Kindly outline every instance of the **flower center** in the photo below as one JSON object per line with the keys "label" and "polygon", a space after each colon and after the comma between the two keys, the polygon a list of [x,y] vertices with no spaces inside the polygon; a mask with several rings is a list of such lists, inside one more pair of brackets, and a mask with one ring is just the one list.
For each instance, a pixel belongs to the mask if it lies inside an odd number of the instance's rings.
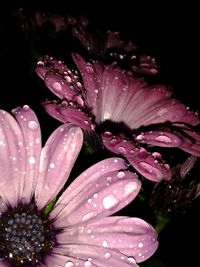
{"label": "flower center", "polygon": [[43,259],[45,255],[51,251],[56,242],[56,232],[54,227],[52,223],[49,219],[47,215],[42,212],[37,210],[37,207],[33,204],[25,205],[21,203],[18,207],[14,208],[10,208],[0,216],[0,258],[7,259],[12,266],[35,266]]}

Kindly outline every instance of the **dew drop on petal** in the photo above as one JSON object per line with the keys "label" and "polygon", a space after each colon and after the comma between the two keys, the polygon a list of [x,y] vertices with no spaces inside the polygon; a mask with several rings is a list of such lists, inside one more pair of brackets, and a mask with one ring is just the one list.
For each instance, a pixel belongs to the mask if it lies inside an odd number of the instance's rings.
{"label": "dew drop on petal", "polygon": [[157,137],[156,136],[155,141],[161,142],[167,144],[171,144],[172,142],[172,141],[169,137],[162,135],[161,135]]}
{"label": "dew drop on petal", "polygon": [[137,136],[136,139],[138,141],[142,141],[144,139],[144,135],[141,134]]}
{"label": "dew drop on petal", "polygon": [[156,176],[156,178],[158,178],[160,180],[163,178],[161,172],[157,169],[149,164],[145,162],[140,162],[138,165],[146,172],[152,175],[152,176]]}
{"label": "dew drop on petal", "polygon": [[94,72],[94,70],[92,66],[87,65],[85,68],[85,71],[89,74],[93,74]]}
{"label": "dew drop on petal", "polygon": [[114,196],[116,195],[111,194],[103,198],[103,207],[106,209],[110,209],[116,206],[119,202],[119,200]]}
{"label": "dew drop on petal", "polygon": [[137,188],[137,183],[136,183],[132,181],[132,182],[129,183],[125,185],[124,190],[124,195],[127,196],[133,193]]}
{"label": "dew drop on petal", "polygon": [[86,261],[84,264],[84,267],[92,267],[92,263],[90,261]]}
{"label": "dew drop on petal", "polygon": [[121,171],[120,171],[117,173],[117,177],[121,179],[125,177],[125,172]]}
{"label": "dew drop on petal", "polygon": [[103,248],[108,247],[108,243],[105,239],[102,244],[102,246],[105,247]]}
{"label": "dew drop on petal", "polygon": [[88,221],[90,219],[94,217],[95,217],[96,213],[94,212],[90,212],[86,214],[82,217],[82,222]]}
{"label": "dew drop on petal", "polygon": [[61,91],[62,89],[62,87],[60,83],[56,82],[54,82],[52,86],[55,91]]}
{"label": "dew drop on petal", "polygon": [[121,147],[118,147],[119,152],[124,155],[126,154],[126,149],[124,147],[120,146]]}
{"label": "dew drop on petal", "polygon": [[128,257],[127,260],[128,263],[132,264],[136,264],[136,262],[134,258],[132,257]]}
{"label": "dew drop on petal", "polygon": [[28,124],[29,129],[34,130],[32,131],[36,131],[38,128],[38,123],[36,121],[32,120],[33,121],[29,121]]}
{"label": "dew drop on petal", "polygon": [[143,243],[139,243],[138,246],[140,248],[144,247],[143,246]]}
{"label": "dew drop on petal", "polygon": [[75,265],[73,262],[69,261],[65,263],[65,267],[74,267]]}
{"label": "dew drop on petal", "polygon": [[27,111],[31,108],[27,105],[24,105],[23,108],[26,112]]}
{"label": "dew drop on petal", "polygon": [[55,163],[50,163],[49,167],[50,165],[50,168],[53,168],[51,169],[55,168]]}
{"label": "dew drop on petal", "polygon": [[35,164],[36,162],[36,160],[34,156],[31,156],[29,159],[29,163],[31,164]]}
{"label": "dew drop on petal", "polygon": [[110,253],[105,253],[105,255],[104,255],[106,259],[108,259],[112,256],[111,255]]}
{"label": "dew drop on petal", "polygon": [[140,158],[140,159],[144,159],[148,157],[148,153],[146,149],[144,148],[140,148],[138,155]]}

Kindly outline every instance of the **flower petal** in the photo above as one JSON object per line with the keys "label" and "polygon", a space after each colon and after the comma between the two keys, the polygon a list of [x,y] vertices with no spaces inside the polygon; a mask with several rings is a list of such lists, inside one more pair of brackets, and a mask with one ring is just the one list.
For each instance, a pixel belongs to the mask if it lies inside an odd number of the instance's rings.
{"label": "flower petal", "polygon": [[157,131],[143,132],[137,136],[136,136],[135,140],[139,142],[140,143],[147,143],[148,145],[152,145],[164,147],[179,147],[182,141],[182,139],[177,135],[164,130],[162,131]]}
{"label": "flower petal", "polygon": [[0,266],[3,267],[11,267],[10,263],[4,259],[2,258],[0,258]]}
{"label": "flower petal", "polygon": [[[78,228],[73,234],[73,230],[68,231],[64,231],[58,235],[57,243],[64,244],[81,244],[98,246],[115,250],[117,250],[127,256],[132,257],[138,262],[144,261],[153,255],[156,250],[158,246],[157,238],[157,234],[151,225],[147,223],[143,220],[138,218],[118,217],[107,217],[94,222],[86,224]],[[66,239],[70,235],[70,240]]]}
{"label": "flower petal", "polygon": [[38,208],[41,208],[48,204],[55,195],[61,190],[65,183],[69,175],[81,148],[83,140],[83,136],[82,132],[80,128],[69,124],[64,124],[55,130],[51,136],[50,136],[42,150],[41,157],[40,171],[36,188],[35,196]]}
{"label": "flower petal", "polygon": [[16,118],[18,122],[24,137],[24,139],[27,157],[26,158],[26,170],[23,189],[22,196],[22,202],[28,203],[32,197],[33,196],[37,180],[39,166],[41,150],[41,134],[39,122],[36,115],[35,114],[28,106],[24,106],[23,108],[18,108],[13,110],[13,113]]}
{"label": "flower petal", "polygon": [[171,174],[168,165],[166,164],[161,163],[148,153],[146,149],[137,146],[131,142],[127,140],[126,139],[125,137],[121,135],[116,137],[110,132],[106,132],[102,134],[102,136],[103,142],[106,148],[114,153],[123,155],[131,164],[135,169],[148,179],[155,182],[159,182],[163,179],[168,180],[171,178]]}
{"label": "flower petal", "polygon": [[[54,254],[52,258],[47,259],[48,266],[55,266],[55,265],[51,265],[52,259],[56,265],[58,260],[59,262],[59,266],[72,267],[78,266],[83,267],[100,267],[104,266],[109,267],[117,266],[130,267],[139,267],[133,257],[128,257],[118,251],[107,248],[100,247],[95,245],[79,244],[72,244],[66,245],[66,244],[58,247],[54,249],[55,255],[61,255],[63,256],[56,256],[54,261]],[[62,255],[66,255],[66,257],[64,256]]]}
{"label": "flower petal", "polygon": [[92,63],[94,64],[87,63],[82,57],[77,54],[73,54],[73,58],[80,71],[83,81],[84,87],[87,91],[86,92],[86,98],[88,106],[88,107],[92,109],[92,113],[97,117],[97,121],[98,121],[98,117],[101,109],[101,87],[100,80],[102,75],[103,69],[102,65],[98,62],[96,61]]}
{"label": "flower petal", "polygon": [[89,131],[95,127],[91,120],[87,114],[80,110],[75,107],[69,106],[63,102],[62,104],[57,104],[56,102],[48,101],[47,102],[43,102],[43,105],[48,114],[62,122],[70,122],[80,127],[84,130]]}
{"label": "flower petal", "polygon": [[24,183],[24,177],[26,170],[26,161],[27,153],[25,150],[25,142],[23,134],[18,124],[14,118],[8,113],[6,111],[0,110],[0,196],[2,200],[13,207],[17,205],[20,201]]}
{"label": "flower petal", "polygon": [[126,164],[124,160],[117,158],[111,158],[102,161],[94,165],[81,174],[66,190],[58,201],[58,202],[51,214],[55,221],[55,226],[60,227],[65,227],[74,225],[91,220],[96,220],[101,217],[105,217],[110,215],[121,209],[133,200],[137,195],[141,186],[141,182],[138,180],[136,175],[126,170]]}

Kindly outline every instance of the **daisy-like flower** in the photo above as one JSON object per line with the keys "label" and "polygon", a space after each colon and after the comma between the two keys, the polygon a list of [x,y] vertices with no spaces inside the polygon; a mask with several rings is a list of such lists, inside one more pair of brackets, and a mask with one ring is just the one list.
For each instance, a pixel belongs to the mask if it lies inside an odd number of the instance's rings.
{"label": "daisy-like flower", "polygon": [[[123,155],[132,165],[135,169],[148,179],[157,182],[161,181],[162,179],[169,180],[171,176],[169,165],[163,161],[160,153],[147,151],[147,147],[151,146],[172,147],[177,147],[195,156],[200,156],[200,135],[193,130],[193,126],[197,125],[199,121],[197,114],[189,110],[185,105],[178,101],[171,98],[171,93],[166,86],[160,85],[148,85],[144,79],[134,77],[133,75],[122,70],[114,64],[108,65],[104,65],[97,61],[90,63],[86,62],[83,58],[76,54],[72,56],[79,70],[79,73],[70,69],[60,61],[53,60],[52,58],[46,57],[44,61],[39,61],[36,71],[51,91],[59,97],[62,101],[50,101],[44,102],[44,107],[49,114],[62,122],[72,122],[79,126],[87,132],[97,132],[101,137],[106,148],[115,153]],[[104,126],[108,124],[107,130],[104,129],[99,132],[99,125]],[[114,132],[110,122],[116,124]]]}
{"label": "daisy-like flower", "polygon": [[[13,111],[14,117],[1,109],[0,114],[0,236],[0,267],[7,267],[59,267],[73,267],[77,266],[84,267],[91,267],[138,266],[137,263],[145,260],[153,254],[158,246],[157,235],[153,227],[141,219],[117,216],[109,217],[133,200],[139,192],[141,184],[136,175],[128,170],[125,161],[120,158],[112,158],[106,159],[92,166],[77,177],[66,190],[59,194],[64,186],[80,150],[82,145],[83,135],[80,128],[71,124],[64,124],[55,130],[42,149],[41,144],[40,126],[35,113],[27,106],[18,108]],[[58,195],[54,208],[48,213],[45,208]]]}

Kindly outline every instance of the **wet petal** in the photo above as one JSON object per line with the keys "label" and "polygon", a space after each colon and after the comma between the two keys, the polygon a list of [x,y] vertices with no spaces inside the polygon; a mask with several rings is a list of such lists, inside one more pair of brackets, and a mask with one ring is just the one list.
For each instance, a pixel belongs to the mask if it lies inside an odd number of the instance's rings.
{"label": "wet petal", "polygon": [[25,150],[25,142],[24,137],[19,125],[13,117],[8,113],[6,111],[0,110],[0,196],[5,202],[9,204],[13,207],[17,205],[21,198],[24,182],[24,177],[26,170],[27,153]]}
{"label": "wet petal", "polygon": [[[55,253],[58,254],[62,255],[66,255],[66,259],[64,256],[58,256],[61,266],[70,267],[80,266],[81,267],[100,267],[104,266],[109,267],[117,266],[130,267],[138,267],[137,263],[136,262],[133,257],[128,257],[122,253],[116,250],[114,250],[107,248],[103,248],[102,246],[90,245],[84,244],[86,245],[78,244],[68,244],[70,245],[64,244],[66,245],[60,245],[59,247],[55,248]],[[51,259],[49,259],[49,263],[51,264]],[[54,265],[50,265],[51,267],[56,266]],[[54,262],[55,262],[56,265],[56,259]]]}
{"label": "wet petal", "polygon": [[68,106],[66,102],[66,104],[58,104],[55,102],[43,102],[43,105],[48,114],[62,122],[70,122],[80,127],[84,130],[89,131],[95,127],[88,115],[79,109],[75,108],[77,107]]}
{"label": "wet petal", "polygon": [[73,166],[80,151],[82,144],[83,140],[83,136],[82,132],[80,128],[69,124],[64,124],[55,130],[53,134],[50,136],[42,150],[41,156],[40,167],[40,171],[38,181],[36,188],[35,197],[37,202],[37,206],[40,208],[44,207],[62,188],[67,180]]}
{"label": "wet petal", "polygon": [[[81,226],[75,231],[71,230],[70,233],[67,231],[63,231],[58,237],[58,243],[63,244],[70,244],[74,243],[92,245],[117,250],[126,255],[134,258],[138,262],[144,261],[150,257],[156,250],[158,246],[157,238],[157,234],[151,225],[147,223],[143,220],[138,218],[118,217],[110,217],[101,219],[96,222],[91,223]],[[66,239],[70,235],[70,240]]]}
{"label": "wet petal", "polygon": [[41,150],[41,134],[39,122],[34,112],[33,112],[27,105],[22,108],[18,108],[14,110],[13,111],[13,115],[14,114],[18,122],[24,137],[24,145],[26,149],[26,155],[27,153],[26,162],[26,170],[22,195],[22,203],[23,201],[27,203],[28,203],[33,195],[34,193],[35,188],[37,180],[39,166]]}
{"label": "wet petal", "polygon": [[103,142],[106,148],[114,153],[123,155],[131,164],[135,169],[145,177],[150,180],[155,182],[159,182],[163,179],[168,180],[171,178],[171,173],[168,165],[161,162],[160,162],[156,159],[149,153],[147,151],[145,148],[139,147],[127,140],[126,140],[124,136],[114,136],[109,132],[105,132],[102,136]]}
{"label": "wet petal", "polygon": [[140,190],[141,184],[136,175],[126,170],[126,164],[123,159],[111,158],[110,159],[104,160],[94,165],[81,174],[66,190],[58,201],[58,202],[51,214],[52,218],[56,217],[55,221],[55,225],[59,227],[66,227],[69,225],[73,225],[92,220],[96,220],[99,218],[108,216],[123,208],[135,198]]}
{"label": "wet petal", "polygon": [[136,136],[135,140],[139,142],[140,143],[147,143],[148,145],[152,145],[164,147],[179,147],[182,141],[182,140],[178,135],[168,132],[164,130],[165,131],[157,131],[143,132],[143,133]]}
{"label": "wet petal", "polygon": [[103,69],[101,64],[97,62],[93,62],[93,64],[87,63],[82,57],[77,54],[73,54],[73,58],[80,71],[83,81],[84,87],[86,90],[86,99],[88,106],[88,107],[92,109],[92,113],[97,117],[97,122],[98,120],[99,115],[101,112],[101,94],[102,94],[101,90],[101,86],[100,81],[101,83],[101,77]]}
{"label": "wet petal", "polygon": [[[60,98],[62,99],[64,98],[68,100],[72,100],[72,98],[76,95],[76,91],[73,89],[73,86],[71,82],[66,82],[68,81],[62,78],[64,77],[59,77],[58,75],[50,73],[46,75],[44,80],[47,87],[56,95]],[[69,79],[68,80],[70,81]]]}
{"label": "wet petal", "polygon": [[11,267],[10,263],[7,262],[9,261],[7,261],[2,258],[0,258],[0,266],[3,267]]}

